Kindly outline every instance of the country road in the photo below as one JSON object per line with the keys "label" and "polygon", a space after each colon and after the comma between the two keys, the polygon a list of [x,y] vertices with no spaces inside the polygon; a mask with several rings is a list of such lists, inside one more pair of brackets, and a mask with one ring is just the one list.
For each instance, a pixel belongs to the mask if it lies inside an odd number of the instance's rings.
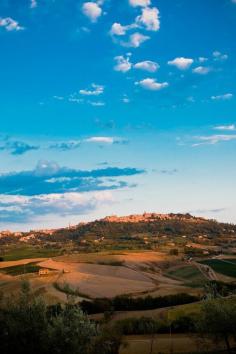
{"label": "country road", "polygon": [[207,265],[203,264],[202,264],[194,261],[191,263],[199,269],[199,270],[204,276],[206,278],[209,280],[218,280],[217,276],[213,269]]}

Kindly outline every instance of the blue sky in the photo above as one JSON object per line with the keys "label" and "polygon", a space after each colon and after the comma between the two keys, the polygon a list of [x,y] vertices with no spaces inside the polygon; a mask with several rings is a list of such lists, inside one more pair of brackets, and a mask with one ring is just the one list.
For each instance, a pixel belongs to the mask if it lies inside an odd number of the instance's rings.
{"label": "blue sky", "polygon": [[141,213],[145,211],[164,212],[187,212],[224,221],[236,222],[235,156],[236,140],[236,67],[235,37],[236,33],[236,0],[105,0],[89,1],[71,0],[0,0],[1,77],[0,112],[1,121],[0,136],[0,229],[25,230],[32,228],[57,227],[114,214]]}

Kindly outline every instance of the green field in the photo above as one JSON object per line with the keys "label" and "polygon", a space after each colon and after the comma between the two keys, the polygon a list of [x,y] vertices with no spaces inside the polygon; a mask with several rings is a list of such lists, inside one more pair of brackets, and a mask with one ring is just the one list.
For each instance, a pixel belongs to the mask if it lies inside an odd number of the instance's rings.
{"label": "green field", "polygon": [[211,267],[215,272],[228,276],[232,277],[236,277],[236,263],[232,263],[235,262],[235,259],[231,260],[227,259],[228,260],[212,259],[207,259],[209,260],[202,261],[199,263],[205,264]]}
{"label": "green field", "polygon": [[204,276],[202,274],[196,267],[192,266],[182,266],[184,267],[177,268],[173,270],[169,270],[166,274],[168,276],[185,281],[187,285],[202,285],[206,280]]}
{"label": "green field", "polygon": [[9,248],[2,254],[0,255],[2,256],[4,261],[14,261],[23,259],[38,258],[44,258],[56,256],[61,254],[61,250],[60,249],[48,248],[41,248],[30,246],[21,246],[19,247]]}
{"label": "green field", "polygon": [[1,268],[0,271],[6,274],[14,276],[21,275],[29,273],[33,273],[37,272],[42,268],[35,263],[27,263],[29,264],[13,266],[4,268]]}
{"label": "green field", "polygon": [[236,258],[231,258],[233,259],[222,259],[223,261],[231,263],[236,264]]}

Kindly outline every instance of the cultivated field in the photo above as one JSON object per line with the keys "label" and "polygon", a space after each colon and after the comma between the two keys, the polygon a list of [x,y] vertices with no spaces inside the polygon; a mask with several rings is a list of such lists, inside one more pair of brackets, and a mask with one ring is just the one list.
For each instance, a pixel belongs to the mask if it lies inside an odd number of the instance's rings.
{"label": "cultivated field", "polygon": [[[42,294],[49,303],[55,303],[59,301],[66,301],[66,297],[65,284],[77,297],[77,302],[82,298],[116,297],[117,295],[128,294],[134,297],[151,295],[154,296],[161,296],[180,293],[188,293],[194,295],[200,295],[202,292],[202,287],[208,278],[200,271],[196,265],[200,263],[192,263],[184,262],[180,256],[175,256],[165,253],[150,251],[136,252],[124,251],[122,252],[108,252],[81,254],[78,253],[69,255],[57,256],[53,258],[30,258],[12,261],[0,262],[0,289],[13,292],[19,289],[22,278],[27,278],[30,282],[33,290],[37,294]],[[220,272],[235,275],[234,270],[236,266],[234,258],[222,260],[214,259],[210,259],[202,262]],[[41,276],[38,274],[40,268],[49,269],[48,274]]]}
{"label": "cultivated field", "polygon": [[235,278],[236,276],[236,259],[210,259],[206,260],[201,262],[201,263],[209,266],[216,272],[222,274],[226,276]]}
{"label": "cultivated field", "polygon": [[221,352],[223,354],[222,349],[223,351],[226,349],[224,345],[219,343],[214,346],[211,342],[207,341],[202,342],[198,339],[192,335],[180,334],[175,334],[171,336],[168,334],[158,334],[153,337],[145,335],[131,336],[126,336],[124,339],[126,346],[120,349],[120,354],[149,354],[151,351],[151,345],[153,349],[153,353],[167,354],[171,353],[175,354],[192,353],[204,353],[209,352],[217,354]]}

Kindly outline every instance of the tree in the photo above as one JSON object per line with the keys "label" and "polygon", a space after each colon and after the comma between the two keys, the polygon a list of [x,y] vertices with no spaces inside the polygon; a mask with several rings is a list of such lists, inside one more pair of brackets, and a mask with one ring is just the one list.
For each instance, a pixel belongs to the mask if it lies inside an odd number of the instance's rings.
{"label": "tree", "polygon": [[36,354],[47,353],[48,341],[48,332],[47,334],[48,324],[46,314],[46,306],[40,299],[32,299],[30,292],[29,285],[27,282],[23,282],[19,298],[17,299],[12,297],[5,300],[5,304],[3,303],[0,310],[0,336],[1,340],[0,347],[0,352],[7,354],[9,353],[22,354],[34,353]]}
{"label": "tree", "polygon": [[222,341],[224,341],[226,345],[228,353],[232,353],[231,352],[230,340],[236,337],[236,304],[230,299],[209,299],[204,302],[201,308],[200,314],[196,326],[198,333],[202,338],[206,337],[211,339],[216,344]]}
{"label": "tree", "polygon": [[67,304],[59,314],[50,321],[49,330],[50,345],[51,353],[60,354],[88,354],[93,353],[94,348],[95,338],[98,334],[97,326],[89,320],[87,316],[83,313],[79,307]]}
{"label": "tree", "polygon": [[100,353],[103,354],[119,354],[120,349],[121,345],[125,346],[126,344],[122,342],[122,334],[120,330],[117,326],[113,327],[108,326],[104,326],[100,332],[100,334],[97,338],[95,343],[95,347],[96,349],[94,354]]}
{"label": "tree", "polygon": [[71,302],[61,306],[47,307],[44,301],[35,297],[30,290],[29,283],[23,281],[19,298],[14,297],[3,299],[0,298],[0,352],[6,354],[14,353],[15,354],[49,354],[53,353],[58,354],[118,354],[121,343],[121,334],[102,330],[83,313],[79,306]]}

